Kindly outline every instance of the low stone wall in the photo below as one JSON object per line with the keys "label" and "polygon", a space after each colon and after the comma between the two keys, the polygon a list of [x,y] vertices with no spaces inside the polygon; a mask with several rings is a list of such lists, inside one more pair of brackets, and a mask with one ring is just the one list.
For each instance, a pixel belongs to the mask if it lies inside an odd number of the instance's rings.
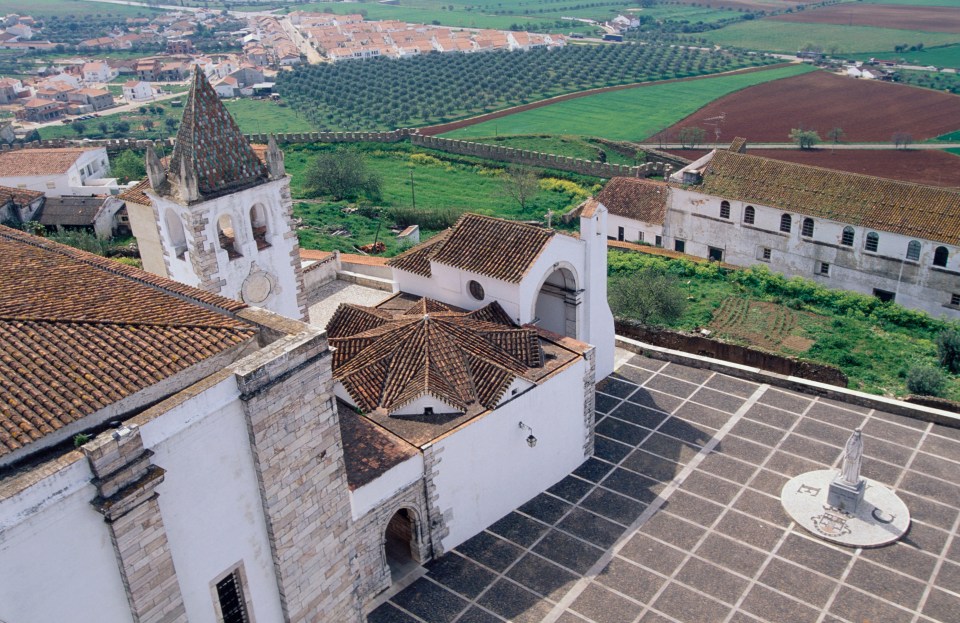
{"label": "low stone wall", "polygon": [[649,327],[621,319],[616,319],[615,326],[617,334],[650,344],[673,350],[685,352],[737,364],[756,368],[782,375],[796,377],[845,388],[848,383],[847,377],[839,370],[833,367],[799,360],[699,336],[661,328]]}
{"label": "low stone wall", "polygon": [[554,169],[605,178],[624,176],[634,177],[665,176],[672,172],[672,166],[657,162],[653,162],[638,166],[634,166],[604,163],[496,145],[414,134],[410,134],[411,142],[415,145],[447,152],[487,159],[531,166]]}
{"label": "low stone wall", "polygon": [[955,401],[944,398],[929,396],[909,395],[904,400],[909,403],[916,404],[955,413],[960,413],[960,402]]}

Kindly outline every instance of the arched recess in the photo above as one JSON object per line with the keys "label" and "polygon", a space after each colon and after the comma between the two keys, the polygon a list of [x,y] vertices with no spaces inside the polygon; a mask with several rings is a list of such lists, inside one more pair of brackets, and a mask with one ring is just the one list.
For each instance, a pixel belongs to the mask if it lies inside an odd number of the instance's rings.
{"label": "arched recess", "polygon": [[227,251],[230,260],[243,256],[239,251],[239,249],[236,238],[237,230],[235,229],[233,220],[231,216],[227,214],[221,214],[217,220],[217,230],[219,243],[221,248]]}
{"label": "arched recess", "polygon": [[578,308],[581,302],[581,291],[578,287],[576,276],[572,266],[564,263],[554,264],[554,269],[543,281],[538,291],[535,305],[534,316],[537,320],[537,326],[561,335],[578,339],[579,331],[577,316]]}
{"label": "arched recess", "polygon": [[250,212],[250,221],[252,237],[256,243],[258,250],[264,249],[270,246],[267,240],[268,232],[266,213],[264,206],[258,203],[251,207]]}
{"label": "arched recess", "polygon": [[171,243],[174,255],[179,259],[184,259],[187,248],[185,233],[183,225],[180,218],[173,209],[165,210],[164,219],[166,227]]}
{"label": "arched recess", "polygon": [[383,543],[385,559],[390,571],[392,581],[397,582],[422,562],[419,543],[418,519],[415,510],[404,507],[397,510],[391,517],[384,529]]}

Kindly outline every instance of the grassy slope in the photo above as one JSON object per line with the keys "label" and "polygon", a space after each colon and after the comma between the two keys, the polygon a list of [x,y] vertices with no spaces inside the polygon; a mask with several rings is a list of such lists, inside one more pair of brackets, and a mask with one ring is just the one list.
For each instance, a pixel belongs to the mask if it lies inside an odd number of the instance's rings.
{"label": "grassy slope", "polygon": [[[915,365],[937,365],[935,340],[936,332],[929,329],[912,329],[854,314],[847,316],[819,307],[806,305],[803,310],[817,315],[800,315],[799,322],[803,336],[815,341],[809,351],[801,353],[782,348],[776,352],[838,367],[850,378],[850,388],[877,394],[906,395],[905,378],[908,370]],[[790,303],[781,297],[764,295],[726,279],[707,278],[694,275],[685,275],[680,279],[688,297],[688,305],[682,317],[669,325],[676,329],[691,330],[708,325],[715,311],[730,297],[742,297],[779,303]],[[625,257],[640,255],[616,252],[610,256],[611,268],[625,266],[627,270],[636,270],[636,265],[646,263],[646,259],[630,260]],[[947,397],[960,400],[960,379],[950,378]]]}
{"label": "grassy slope", "polygon": [[69,16],[81,17],[87,15],[119,15],[131,17],[142,16],[147,16],[164,12],[159,10],[138,6],[131,6],[109,3],[74,0],[3,0],[2,7],[3,14],[16,13],[40,18],[55,15],[64,20]]}
{"label": "grassy slope", "polygon": [[475,139],[476,142],[558,155],[589,160],[597,160],[598,154],[598,149],[603,149],[607,156],[607,162],[614,164],[624,164],[631,165],[635,164],[634,159],[624,156],[598,143],[594,143],[582,137],[572,136],[524,135],[520,136],[482,137]]}
{"label": "grassy slope", "polygon": [[960,42],[960,33],[940,33],[868,27],[784,22],[768,20],[755,20],[736,24],[722,29],[703,33],[702,37],[713,43],[781,53],[794,53],[809,43],[828,49],[835,44],[841,54],[863,52],[874,50],[893,50],[894,46],[902,43],[913,44],[922,42],[927,46],[945,45]]}
{"label": "grassy slope", "polygon": [[448,138],[467,138],[517,134],[553,134],[595,136],[617,140],[642,140],[682,119],[717,98],[740,89],[772,80],[796,75],[814,70],[806,64],[739,75],[721,76],[690,81],[670,83],[605,93],[567,101],[464,128],[443,135]]}
{"label": "grassy slope", "polygon": [[316,131],[309,122],[298,115],[295,110],[289,107],[278,106],[276,102],[267,99],[257,100],[245,98],[224,101],[226,108],[234,118],[245,133],[288,133],[309,132]]}

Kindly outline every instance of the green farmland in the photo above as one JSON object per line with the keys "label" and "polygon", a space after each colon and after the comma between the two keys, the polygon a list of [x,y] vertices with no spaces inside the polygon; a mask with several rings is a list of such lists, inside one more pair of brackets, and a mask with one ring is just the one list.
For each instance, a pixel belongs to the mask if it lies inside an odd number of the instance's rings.
{"label": "green farmland", "polygon": [[938,33],[858,26],[798,23],[767,20],[753,20],[732,25],[718,30],[702,33],[702,37],[714,44],[782,53],[794,53],[808,45],[819,46],[824,50],[844,54],[882,50],[893,50],[895,45],[906,43],[911,45],[922,42],[926,46],[937,46],[960,43],[960,33]]}
{"label": "green farmland", "polygon": [[871,58],[876,58],[888,60],[903,60],[905,64],[924,66],[930,66],[954,68],[960,68],[960,45],[952,45],[932,48],[925,48],[919,51],[908,51],[897,53],[890,50],[856,54],[851,57],[860,60],[867,60]]}
{"label": "green farmland", "polygon": [[647,138],[682,119],[712,101],[729,93],[758,84],[815,70],[807,64],[784,67],[744,74],[713,77],[695,80],[659,84],[599,94],[558,103],[460,129],[443,135],[447,138],[467,139],[500,135],[549,134],[594,136],[615,140],[639,141]]}
{"label": "green farmland", "polygon": [[130,6],[119,4],[78,0],[3,0],[2,9],[4,13],[17,13],[23,15],[28,15],[38,18],[49,17],[81,19],[85,16],[101,16],[110,15],[127,17],[148,16],[157,14],[161,11],[143,6]]}

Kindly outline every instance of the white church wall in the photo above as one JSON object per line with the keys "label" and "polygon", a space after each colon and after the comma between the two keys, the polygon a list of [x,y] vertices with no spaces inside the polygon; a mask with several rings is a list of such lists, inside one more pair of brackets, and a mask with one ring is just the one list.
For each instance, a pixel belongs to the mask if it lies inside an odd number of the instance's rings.
{"label": "white church wall", "polygon": [[145,447],[154,451],[153,462],[166,470],[164,482],[158,487],[160,508],[188,618],[192,622],[213,623],[217,620],[211,583],[241,562],[247,584],[244,588],[256,621],[278,621],[283,619],[272,557],[247,430],[235,380],[229,377],[150,420],[139,422]]}
{"label": "white church wall", "polygon": [[[448,551],[564,477],[584,460],[583,446],[586,433],[583,415],[583,378],[586,362],[580,359],[533,390],[524,393],[481,418],[434,442],[434,450],[441,459],[433,483],[437,497],[434,507],[443,515],[449,532],[442,538],[442,550]],[[537,439],[536,447],[530,448],[526,441],[529,432],[518,427],[520,421],[532,428]]]}
{"label": "white church wall", "polygon": [[[674,189],[675,197],[672,210],[668,212],[666,228],[669,238],[664,244],[672,248],[676,239],[685,240],[685,253],[708,258],[710,247],[722,249],[724,262],[742,266],[766,263],[772,271],[810,279],[830,288],[851,290],[870,295],[879,290],[894,294],[897,303],[935,315],[960,316],[960,307],[951,304],[952,294],[960,294],[960,248],[927,240],[855,226],[853,246],[841,245],[844,228],[849,224],[813,217],[814,227],[813,236],[802,236],[804,215],[789,212],[773,207],[754,204],[755,214],[754,224],[743,223],[746,202],[730,201],[730,219],[719,219],[720,198],[682,189]],[[934,250],[940,246],[947,248],[950,255],[946,267],[933,267]],[[909,243],[915,239],[921,243],[919,260],[908,260],[906,256]],[[866,250],[867,235],[872,232],[878,235],[876,252]],[[780,222],[784,213],[791,216],[791,232],[780,232]],[[764,249],[769,249],[769,258],[764,260]]]}
{"label": "white church wall", "polygon": [[607,236],[615,240],[619,239],[619,228],[623,227],[624,233],[623,240],[627,242],[643,242],[654,245],[656,241],[656,236],[662,236],[663,230],[662,225],[656,225],[612,214],[608,214],[608,219]]}
{"label": "white church wall", "polygon": [[[108,530],[103,517],[90,503],[98,494],[90,482],[92,474],[86,459],[74,454],[61,460],[62,467],[17,492],[0,491],[0,620],[9,622],[48,621],[69,621],[79,623],[122,622],[131,620],[130,611]],[[18,483],[14,480],[3,483],[6,490],[12,489]]]}
{"label": "white church wall", "polygon": [[423,475],[423,455],[418,453],[405,461],[393,467],[374,480],[350,492],[351,513],[354,520],[358,520],[372,510],[376,509],[383,501],[390,498],[409,485],[421,479]]}

